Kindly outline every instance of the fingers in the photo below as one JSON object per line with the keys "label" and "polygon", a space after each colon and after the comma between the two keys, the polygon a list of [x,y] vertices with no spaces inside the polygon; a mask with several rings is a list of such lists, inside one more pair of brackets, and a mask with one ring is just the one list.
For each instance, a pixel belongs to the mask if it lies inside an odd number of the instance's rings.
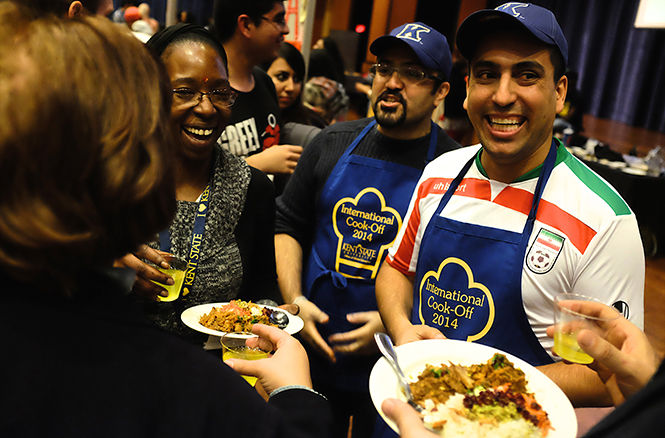
{"label": "fingers", "polygon": [[352,323],[355,324],[363,324],[369,322],[372,318],[372,317],[375,312],[357,312],[355,313],[351,313],[347,314],[347,320]]}
{"label": "fingers", "polygon": [[418,325],[414,327],[417,334],[420,339],[446,339],[446,337],[436,328],[425,325]]}
{"label": "fingers", "polygon": [[348,343],[356,340],[359,336],[363,334],[363,327],[346,332],[342,332],[333,334],[329,336],[328,341],[331,343]]}
{"label": "fingers", "polygon": [[336,362],[335,354],[332,348],[328,345],[314,325],[310,323],[311,324],[307,324],[303,330],[302,334],[311,346],[313,347],[320,353],[329,360],[334,363]]}
{"label": "fingers", "polygon": [[289,313],[293,315],[298,315],[300,311],[300,308],[298,304],[285,304],[278,306],[278,308],[282,309]]}
{"label": "fingers", "polygon": [[394,421],[397,425],[400,431],[401,438],[415,438],[436,437],[436,435],[428,431],[425,427],[418,413],[411,407],[407,404],[399,400],[390,398],[383,401],[381,408],[388,418]]}
{"label": "fingers", "polygon": [[253,376],[258,376],[262,370],[263,362],[270,359],[247,360],[234,358],[235,359],[228,359],[224,362],[235,371],[240,374],[244,375]]}
{"label": "fingers", "polygon": [[168,292],[162,287],[150,281],[140,277],[137,277],[132,289],[134,293],[140,296],[151,300],[155,300],[157,296],[161,296],[165,297],[168,296]]}
{"label": "fingers", "polygon": [[150,280],[154,280],[162,284],[173,285],[174,281],[172,277],[145,263],[133,254],[128,254],[121,258],[123,265],[136,271],[138,277]]}
{"label": "fingers", "polygon": [[622,353],[618,349],[591,330],[581,330],[578,334],[577,339],[579,346],[597,361],[610,370],[618,374],[626,374],[625,364],[625,360]]}
{"label": "fingers", "polygon": [[620,316],[619,312],[615,309],[601,303],[591,301],[571,300],[558,301],[560,305],[573,311],[597,318],[609,319]]}
{"label": "fingers", "polygon": [[162,251],[156,250],[148,246],[149,245],[141,244],[135,253],[137,257],[148,260],[156,265],[163,267],[162,268],[168,269],[171,267],[167,261],[165,256],[170,255],[170,254]]}

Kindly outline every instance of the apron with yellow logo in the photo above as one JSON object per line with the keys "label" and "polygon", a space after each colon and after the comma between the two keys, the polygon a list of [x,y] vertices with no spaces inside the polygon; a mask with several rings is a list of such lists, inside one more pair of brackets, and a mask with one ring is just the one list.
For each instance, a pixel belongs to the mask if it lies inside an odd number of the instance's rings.
{"label": "apron with yellow logo", "polygon": [[[352,154],[355,148],[376,123],[373,119],[352,142],[338,161],[323,188],[317,209],[316,228],[312,249],[304,266],[304,284],[305,296],[330,316],[329,323],[317,325],[324,340],[331,334],[353,330],[359,326],[346,321],[349,313],[378,310],[375,295],[375,278],[382,262],[396,237],[412,193],[421,174],[421,170],[400,164]],[[338,355],[337,362],[334,366],[315,355],[310,355],[313,376],[319,375],[339,388],[356,391],[366,387],[369,371],[375,359],[369,361],[367,356]],[[432,161],[436,148],[438,127],[433,124],[426,161]]]}
{"label": "apron with yellow logo", "polygon": [[437,328],[448,338],[479,342],[502,350],[517,356],[535,366],[553,362],[532,331],[522,303],[521,276],[527,245],[534,225],[539,202],[556,160],[556,143],[553,141],[536,186],[529,214],[522,233],[455,221],[441,216],[441,212],[452,196],[475,159],[471,158],[453,181],[441,200],[422,237],[414,283],[414,299],[411,319],[414,324],[424,324]]}

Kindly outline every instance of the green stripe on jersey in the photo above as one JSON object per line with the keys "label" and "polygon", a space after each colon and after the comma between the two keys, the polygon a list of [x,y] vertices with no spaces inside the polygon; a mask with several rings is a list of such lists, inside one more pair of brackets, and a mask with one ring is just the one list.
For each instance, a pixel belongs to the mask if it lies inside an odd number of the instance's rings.
{"label": "green stripe on jersey", "polygon": [[567,166],[580,180],[584,184],[597,195],[608,204],[617,216],[632,214],[630,209],[624,200],[611,188],[609,184],[602,179],[594,172],[566,151],[569,156],[564,162]]}

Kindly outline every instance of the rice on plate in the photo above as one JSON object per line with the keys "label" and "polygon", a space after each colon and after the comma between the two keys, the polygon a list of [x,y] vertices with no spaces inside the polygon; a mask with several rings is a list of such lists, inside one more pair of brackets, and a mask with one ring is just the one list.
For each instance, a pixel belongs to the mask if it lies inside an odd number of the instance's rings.
{"label": "rice on plate", "polygon": [[[447,339],[428,339],[400,345],[395,348],[399,362],[409,381],[414,398],[423,408],[422,414],[425,425],[443,437],[501,437],[505,436],[520,437],[574,438],[577,434],[577,418],[570,401],[557,385],[538,369],[519,358],[503,351],[479,343]],[[372,401],[382,418],[394,431],[398,432],[397,425],[382,412],[381,405],[388,398],[406,399],[394,371],[385,358],[379,358],[370,375],[369,384]]]}

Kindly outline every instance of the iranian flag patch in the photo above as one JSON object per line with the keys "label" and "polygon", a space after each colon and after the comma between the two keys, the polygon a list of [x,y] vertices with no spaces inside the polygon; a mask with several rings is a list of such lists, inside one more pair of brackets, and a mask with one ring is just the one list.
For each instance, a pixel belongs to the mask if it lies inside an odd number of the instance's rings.
{"label": "iranian flag patch", "polygon": [[541,228],[538,233],[527,254],[526,259],[527,266],[533,273],[542,274],[549,272],[552,268],[564,244],[565,238],[548,230]]}

